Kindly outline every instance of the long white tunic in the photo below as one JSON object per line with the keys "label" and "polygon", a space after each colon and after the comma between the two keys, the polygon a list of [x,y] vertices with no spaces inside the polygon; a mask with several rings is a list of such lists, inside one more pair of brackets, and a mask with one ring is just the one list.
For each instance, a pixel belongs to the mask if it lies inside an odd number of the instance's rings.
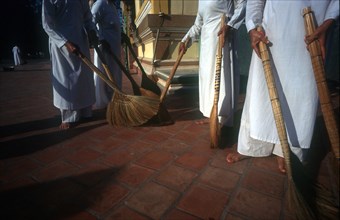
{"label": "long white tunic", "polygon": [[[93,20],[96,25],[98,29],[99,37],[100,40],[106,40],[110,44],[111,50],[119,59],[121,56],[121,35],[120,20],[116,9],[113,3],[108,0],[97,0],[93,5],[91,9],[93,16]],[[96,102],[94,105],[95,108],[105,108],[111,99],[112,95],[112,89],[99,77],[95,73],[94,77],[95,85]],[[104,51],[104,55],[110,70],[114,77],[116,83],[121,89],[122,83],[122,73],[117,63],[113,60],[112,56]],[[94,61],[96,66],[104,72],[104,70],[101,64],[101,61],[96,52],[94,54]]]}
{"label": "long white tunic", "polygon": [[[218,42],[218,38],[217,34],[220,28],[221,15],[224,13],[228,18],[228,25],[236,29],[238,29],[244,20],[246,0],[199,0],[198,12],[194,24],[182,40],[183,43],[188,38],[195,39],[200,36],[199,78],[199,108],[205,117],[210,117],[211,110],[213,105],[214,95],[214,87],[216,67],[216,55]],[[239,71],[237,70],[235,49],[232,35],[228,35],[230,36],[223,49],[223,56],[221,72],[220,89],[220,93],[218,106],[219,118],[220,122],[224,125],[229,126],[233,126],[233,114],[236,107],[238,92],[239,94]]]}
{"label": "long white tunic", "polygon": [[15,66],[23,64],[22,63],[22,61],[20,55],[21,52],[18,46],[14,46],[12,49],[13,56],[14,60],[14,64]]}
{"label": "long white tunic", "polygon": [[71,110],[76,110],[91,106],[95,102],[94,89],[93,73],[86,65],[82,63],[81,59],[74,54],[70,54],[64,44],[69,41],[77,45],[82,52],[90,59],[90,55],[86,30],[95,30],[95,26],[92,22],[92,16],[87,0],[43,0],[42,13],[42,19],[43,27],[49,38],[49,47],[52,64],[52,78],[54,105],[60,109]]}
{"label": "long white tunic", "polygon": [[[339,9],[339,2],[330,4],[331,1],[326,0],[320,1],[298,0],[285,1],[279,0],[253,0],[247,2],[246,23],[248,31],[259,25],[263,26],[269,40],[272,44],[270,48],[273,71],[283,114],[285,122],[290,145],[294,147],[306,149],[310,146],[314,127],[318,104],[318,94],[309,53],[306,48],[304,40],[305,33],[304,22],[302,15],[302,9],[308,6],[312,6],[319,25],[326,19],[338,17]],[[267,156],[271,154],[273,150],[273,144],[280,144],[270,102],[266,81],[264,75],[262,63],[258,56],[253,52],[249,73],[246,98],[241,120],[241,126],[239,136],[238,151],[242,154],[252,156]]]}

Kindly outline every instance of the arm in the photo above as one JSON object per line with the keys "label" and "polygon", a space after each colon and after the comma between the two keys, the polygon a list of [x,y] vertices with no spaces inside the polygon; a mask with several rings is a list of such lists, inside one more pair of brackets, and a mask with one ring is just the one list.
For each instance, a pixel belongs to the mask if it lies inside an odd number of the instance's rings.
{"label": "arm", "polygon": [[234,3],[234,7],[232,8],[235,8],[232,16],[230,20],[226,22],[228,23],[222,27],[221,27],[217,35],[220,36],[221,34],[223,35],[222,37],[223,41],[221,42],[223,46],[225,42],[225,38],[229,32],[229,31],[231,28],[238,29],[241,25],[245,17],[246,7],[246,0],[237,0],[233,1]]}
{"label": "arm", "polygon": [[254,50],[260,58],[260,54],[258,45],[261,41],[267,44],[270,42],[268,40],[264,33],[256,30],[257,27],[262,25],[262,21],[264,8],[265,4],[265,0],[249,0],[251,1],[247,1],[246,22],[247,29],[249,33],[250,37],[251,45]]}
{"label": "arm", "polygon": [[188,44],[188,47],[190,47],[194,38],[195,40],[200,35],[202,26],[203,24],[203,20],[199,13],[197,13],[196,18],[194,24],[189,30],[186,35],[185,35],[180,43],[179,48],[179,54],[183,49],[186,53],[187,47],[186,49],[184,41],[185,42],[189,37],[190,39],[190,40]]}
{"label": "arm", "polygon": [[56,13],[55,15],[56,9],[52,1],[48,0],[43,0],[42,5],[42,24],[43,28],[51,40],[60,48],[67,42],[67,39],[54,27],[56,27],[55,23],[56,17]]}
{"label": "arm", "polygon": [[314,33],[305,36],[305,42],[307,46],[314,41],[317,40],[319,41],[321,49],[321,53],[323,58],[323,60],[325,60],[326,54],[326,38],[327,32],[332,25],[339,16],[339,0],[331,0],[328,5],[327,10],[326,8],[324,19],[321,25],[320,25],[315,29]]}
{"label": "arm", "polygon": [[246,10],[246,0],[235,0],[234,3],[234,8],[235,8],[232,16],[230,20],[228,21],[227,26],[229,26],[235,29],[238,29],[241,25],[245,18]]}

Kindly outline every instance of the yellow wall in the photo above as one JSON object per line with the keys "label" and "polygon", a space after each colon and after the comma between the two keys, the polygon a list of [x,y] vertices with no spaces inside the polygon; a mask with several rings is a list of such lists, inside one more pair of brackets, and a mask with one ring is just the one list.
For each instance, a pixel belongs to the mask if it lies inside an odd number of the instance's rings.
{"label": "yellow wall", "polygon": [[[144,6],[149,2],[151,3],[151,8],[148,14],[157,14],[161,12],[172,15],[189,15],[196,16],[197,11],[198,7],[198,0],[145,0],[142,5],[139,0],[135,0],[136,14],[136,20],[140,16]],[[145,59],[150,60],[153,58],[154,42],[150,42],[138,47],[138,53],[139,57],[143,57]],[[184,55],[184,59],[198,59],[199,53],[199,47],[198,43],[194,43],[187,51],[188,52]],[[169,49],[170,53],[168,59],[176,59],[178,54],[178,42],[172,42]]]}

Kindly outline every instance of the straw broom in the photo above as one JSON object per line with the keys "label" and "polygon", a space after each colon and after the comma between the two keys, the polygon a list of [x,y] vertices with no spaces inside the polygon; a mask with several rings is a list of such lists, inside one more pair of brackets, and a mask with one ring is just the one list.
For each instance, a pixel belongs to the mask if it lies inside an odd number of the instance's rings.
{"label": "straw broom", "polygon": [[[318,91],[320,101],[321,109],[324,119],[328,134],[332,149],[336,159],[339,161],[340,157],[339,148],[339,133],[332,104],[331,99],[330,93],[326,81],[324,65],[321,53],[321,49],[319,41],[315,39],[309,46],[309,51],[311,58],[313,69]],[[310,7],[308,7],[303,9],[303,15],[305,26],[305,30],[307,35],[311,34],[316,30],[316,25],[314,19],[313,13]]]}
{"label": "straw broom", "polygon": [[[218,107],[220,84],[221,63],[222,59],[222,54],[223,44],[222,46],[223,38],[222,40],[223,35],[220,35],[219,38],[217,51],[216,60],[215,84],[215,87],[214,100],[210,116],[210,147],[212,148],[216,148],[219,146],[220,138],[220,126],[218,116]],[[221,17],[221,21],[220,25],[221,29],[224,25],[225,21],[225,17],[224,13]]]}
{"label": "straw broom", "polygon": [[[116,62],[127,77],[132,85],[133,90],[135,95],[140,95],[149,97],[157,99],[159,98],[159,96],[151,91],[143,88],[139,86],[133,78],[130,73],[123,65],[115,54],[110,51],[109,52],[112,56],[115,62]],[[162,103],[160,103],[159,108],[159,109],[156,115],[150,118],[145,124],[159,124],[166,125],[174,123],[168,111]]]}
{"label": "straw broom", "polygon": [[127,127],[134,126],[138,126],[145,123],[147,121],[152,117],[157,114],[159,105],[159,100],[155,98],[143,96],[135,96],[127,95],[120,91],[118,87],[113,82],[106,78],[104,74],[83,54],[79,50],[77,54],[83,62],[93,71],[106,83],[114,90],[114,93],[111,101],[108,105],[107,110],[107,119],[110,125],[115,126],[123,126]]}
{"label": "straw broom", "polygon": [[[332,203],[330,195],[319,185],[318,185],[305,174],[304,169],[298,158],[290,151],[286,130],[281,107],[270,62],[270,55],[266,44],[260,41],[259,47],[269,94],[274,117],[275,122],[279,137],[285,161],[288,180],[288,204],[291,211],[295,214],[297,219],[302,220],[317,219],[321,216],[326,216],[331,218],[336,215],[337,209]],[[262,27],[258,27],[258,31],[262,31]]]}

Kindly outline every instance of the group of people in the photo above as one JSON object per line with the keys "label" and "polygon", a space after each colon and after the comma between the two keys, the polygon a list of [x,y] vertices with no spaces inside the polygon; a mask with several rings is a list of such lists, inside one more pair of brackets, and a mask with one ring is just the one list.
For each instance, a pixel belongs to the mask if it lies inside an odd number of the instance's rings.
{"label": "group of people", "polygon": [[[318,106],[318,95],[310,57],[308,50],[308,44],[315,40],[319,40],[325,54],[325,41],[328,28],[339,17],[339,0],[318,1],[314,0],[289,1],[269,0],[235,0],[213,1],[199,0],[198,12],[194,24],[182,40],[179,51],[187,49],[184,43],[188,38],[192,40],[200,38],[199,81],[199,108],[205,118],[200,123],[208,123],[214,99],[215,60],[217,48],[218,35],[223,34],[225,38],[223,53],[220,88],[220,96],[218,106],[219,110],[219,121],[222,126],[233,126],[233,117],[236,107],[236,103],[239,91],[239,72],[238,67],[242,58],[237,56],[235,32],[243,21],[245,22],[253,50],[249,71],[245,101],[241,119],[236,152],[229,153],[226,157],[227,163],[233,163],[249,157],[264,157],[272,154],[277,155],[279,172],[286,173],[285,164],[278,134],[275,123],[258,46],[260,41],[270,46],[272,65],[291,150],[303,163],[305,159],[306,149],[310,148]],[[314,12],[318,27],[313,35],[305,36],[304,21],[302,15],[302,9],[310,6]],[[220,19],[222,14],[226,14],[225,27],[220,29]],[[256,29],[260,26],[263,28],[263,32]]]}
{"label": "group of people", "polygon": [[[214,97],[215,61],[219,35],[224,36],[224,41],[220,88],[219,109],[219,121],[222,126],[230,127],[234,125],[234,118],[239,92],[239,67],[242,57],[238,57],[236,44],[237,38],[235,33],[242,23],[245,22],[253,50],[250,67],[246,95],[238,138],[237,152],[228,154],[226,158],[227,162],[232,163],[248,157],[261,157],[273,154],[277,155],[279,170],[285,172],[284,160],[268,94],[258,47],[260,41],[270,45],[271,58],[279,96],[292,152],[303,162],[306,149],[310,147],[318,106],[318,95],[309,54],[307,49],[309,43],[315,40],[319,40],[323,48],[328,27],[339,17],[339,0],[326,0],[322,1],[312,0],[290,1],[268,0],[199,0],[197,16],[193,25],[180,43],[179,50],[187,50],[184,43],[187,39],[191,41],[200,38],[199,82],[199,108],[205,118],[199,123],[208,123]],[[100,80],[96,80],[96,87],[90,69],[85,66],[76,55],[80,51],[90,58],[89,44],[102,47],[116,82],[121,87],[122,74],[118,67],[109,56],[113,53],[120,57],[120,31],[119,18],[111,0],[97,0],[90,8],[88,0],[73,1],[57,0],[43,0],[42,20],[44,29],[49,36],[49,44],[52,66],[54,105],[60,109],[62,122],[60,126],[63,129],[69,128],[71,123],[77,122],[81,117],[91,117],[92,106],[103,107],[109,102],[112,93]],[[311,36],[305,36],[302,9],[309,6],[314,12],[319,28]],[[222,14],[226,15],[225,25],[220,29],[220,19]],[[101,68],[100,61],[95,53],[95,63]],[[95,88],[102,91],[96,97]],[[258,26],[262,27],[264,31],[257,31]]]}
{"label": "group of people", "polygon": [[[98,0],[93,2],[88,0],[72,1],[59,0],[55,1],[49,0],[43,0],[42,9],[42,19],[43,27],[49,38],[49,47],[52,64],[53,101],[55,106],[60,109],[61,115],[61,120],[60,129],[66,129],[83,119],[91,117],[93,108],[104,108],[110,100],[113,92],[105,83],[86,66],[78,56],[80,52],[90,59],[90,47],[97,48],[104,54],[105,59],[110,71],[113,75],[117,85],[121,87],[122,74],[117,65],[110,57],[112,53],[120,58],[120,36],[121,26],[119,17],[113,0]],[[101,61],[96,51],[94,57],[95,65],[102,69]]]}

